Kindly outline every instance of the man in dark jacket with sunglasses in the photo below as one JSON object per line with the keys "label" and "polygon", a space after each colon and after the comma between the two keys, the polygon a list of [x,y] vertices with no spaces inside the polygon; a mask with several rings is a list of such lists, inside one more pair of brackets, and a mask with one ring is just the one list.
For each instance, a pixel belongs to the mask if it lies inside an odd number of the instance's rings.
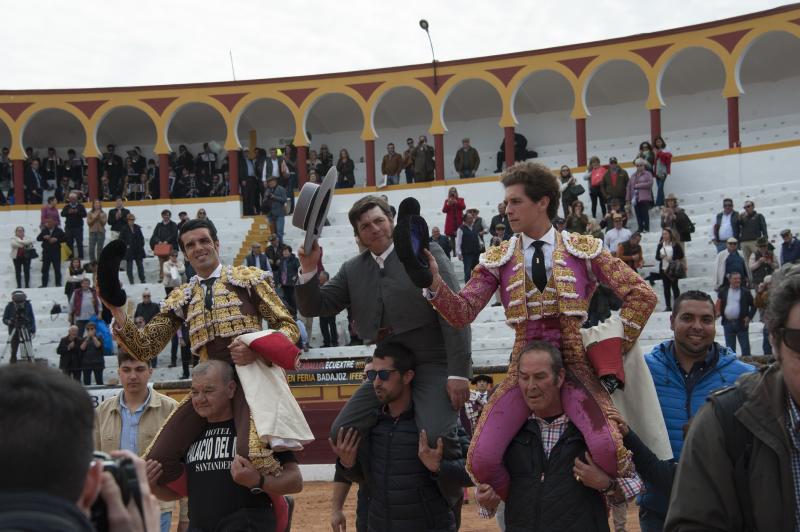
{"label": "man in dark jacket with sunglasses", "polygon": [[741,531],[748,530],[800,530],[800,426],[800,276],[796,271],[775,284],[771,290],[767,316],[767,326],[777,363],[740,378],[735,385],[714,394],[693,420],[675,479],[665,531],[711,530]]}

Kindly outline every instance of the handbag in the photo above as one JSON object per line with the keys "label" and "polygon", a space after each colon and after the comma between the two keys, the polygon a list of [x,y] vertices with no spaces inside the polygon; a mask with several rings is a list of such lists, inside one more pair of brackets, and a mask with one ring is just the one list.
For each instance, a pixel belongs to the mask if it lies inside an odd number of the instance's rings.
{"label": "handbag", "polygon": [[585,188],[580,184],[576,184],[567,188],[567,192],[574,197],[578,197],[585,193]]}
{"label": "handbag", "polygon": [[24,258],[25,260],[29,260],[34,259],[39,257],[38,253],[34,247],[30,246],[31,247],[25,247],[24,252]]}
{"label": "handbag", "polygon": [[666,273],[669,278],[676,279],[682,279],[686,277],[686,269],[684,265],[682,260],[671,260],[668,265]]}
{"label": "handbag", "polygon": [[155,245],[153,249],[154,253],[157,257],[167,257],[171,254],[172,250],[172,246],[167,243],[160,243]]}

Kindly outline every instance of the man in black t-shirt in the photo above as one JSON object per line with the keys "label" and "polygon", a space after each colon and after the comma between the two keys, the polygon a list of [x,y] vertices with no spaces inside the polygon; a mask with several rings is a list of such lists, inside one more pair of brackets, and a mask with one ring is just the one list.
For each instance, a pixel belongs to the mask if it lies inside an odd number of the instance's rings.
{"label": "man in black t-shirt", "polygon": [[211,360],[197,365],[192,372],[191,398],[195,411],[208,422],[206,428],[192,443],[184,456],[185,475],[164,487],[155,486],[161,471],[160,463],[148,460],[148,479],[157,497],[167,500],[179,497],[185,491],[188,496],[190,531],[249,530],[255,532],[283,532],[286,527],[277,523],[281,518],[277,517],[273,504],[275,498],[283,505],[283,495],[302,491],[302,478],[295,456],[290,452],[277,452],[273,454],[281,464],[283,470],[279,477],[261,474],[248,459],[236,454],[236,434],[232,403],[237,384],[234,378],[233,368],[227,363],[217,360]]}

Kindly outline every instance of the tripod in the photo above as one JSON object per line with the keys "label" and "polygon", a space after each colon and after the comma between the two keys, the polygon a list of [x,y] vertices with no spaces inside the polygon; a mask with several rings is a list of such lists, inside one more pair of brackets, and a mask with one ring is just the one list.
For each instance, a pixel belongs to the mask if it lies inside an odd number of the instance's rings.
{"label": "tripod", "polygon": [[30,331],[26,325],[18,325],[12,328],[7,340],[6,344],[0,357],[0,361],[3,361],[10,346],[12,353],[10,363],[16,363],[18,360],[17,354],[20,354],[19,359],[28,362],[33,362],[33,358],[32,337]]}

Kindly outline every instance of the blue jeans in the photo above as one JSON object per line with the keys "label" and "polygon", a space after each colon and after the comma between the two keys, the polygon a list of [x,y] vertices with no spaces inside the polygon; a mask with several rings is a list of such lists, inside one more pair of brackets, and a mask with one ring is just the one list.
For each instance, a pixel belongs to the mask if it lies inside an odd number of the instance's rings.
{"label": "blue jeans", "polygon": [[723,326],[726,346],[736,352],[736,342],[738,341],[741,348],[740,356],[750,356],[749,331],[740,320],[725,320]]}
{"label": "blue jeans", "polygon": [[268,220],[275,225],[277,235],[280,243],[283,243],[284,230],[285,224],[285,216],[268,216]]}
{"label": "blue jeans", "polygon": [[666,179],[666,177],[662,178],[656,178],[657,192],[655,205],[659,207],[664,206],[665,201],[664,190],[664,186]]}
{"label": "blue jeans", "polygon": [[387,175],[386,180],[387,185],[395,185],[399,184],[399,179],[400,179],[399,175],[391,176],[392,175]]}
{"label": "blue jeans", "polygon": [[160,518],[160,532],[169,532],[171,526],[172,512],[162,512]]}
{"label": "blue jeans", "polygon": [[664,525],[664,517],[663,517],[648,509],[642,508],[640,506],[639,514],[640,532],[662,532]]}

